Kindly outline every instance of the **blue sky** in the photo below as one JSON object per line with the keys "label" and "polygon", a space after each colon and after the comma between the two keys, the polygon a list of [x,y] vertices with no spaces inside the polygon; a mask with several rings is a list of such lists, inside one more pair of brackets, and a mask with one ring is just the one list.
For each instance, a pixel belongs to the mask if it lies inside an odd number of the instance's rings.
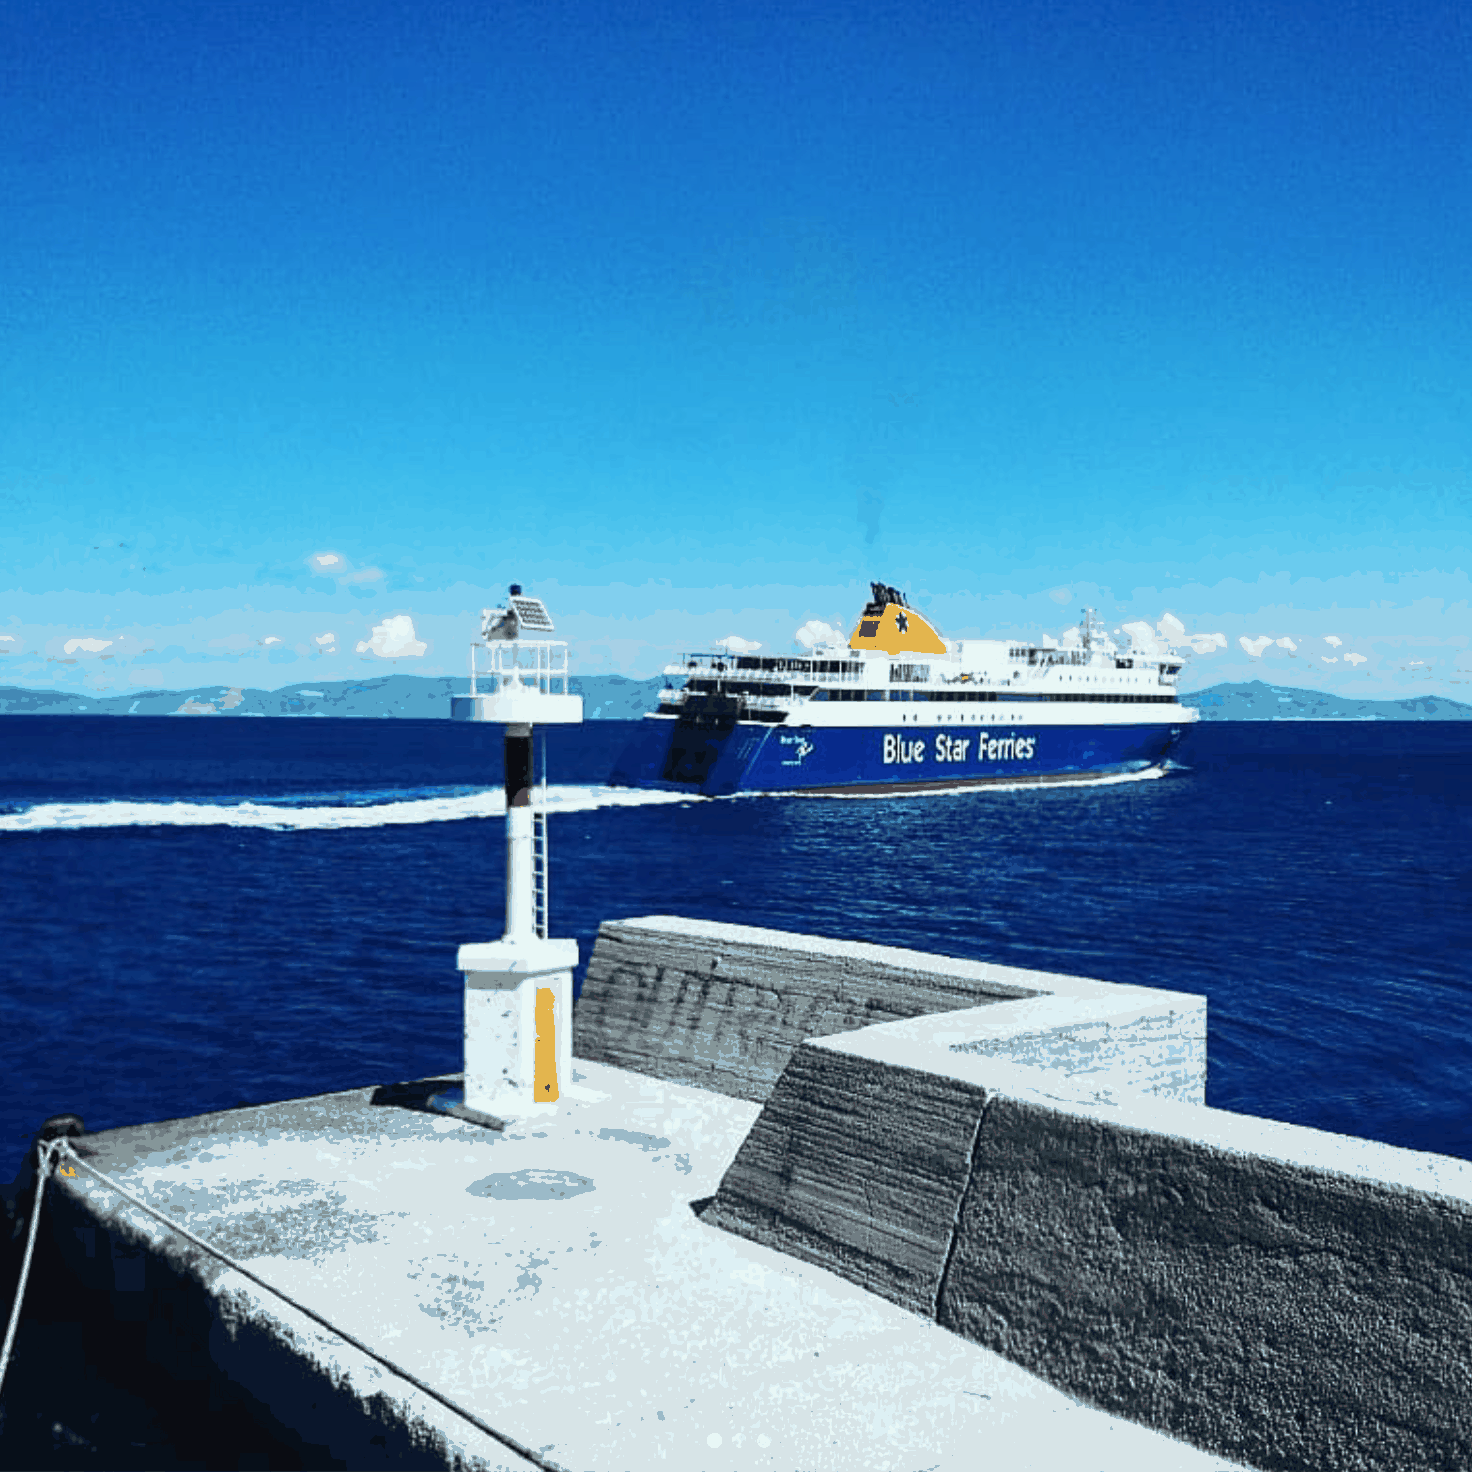
{"label": "blue sky", "polygon": [[781,651],[806,619],[851,621],[871,577],[898,584],[951,635],[1057,632],[1089,602],[1114,624],[1164,615],[1226,642],[1190,660],[1186,688],[1248,677],[1376,697],[1419,691],[1472,700],[1468,563],[1471,466],[1472,19],[1462,5],[818,4],[67,5],[13,0],[0,20],[0,162],[5,202],[0,277],[0,683],[97,691],[461,671],[480,609],[516,579],[546,597],[582,671],[651,675],[674,653],[735,633]]}

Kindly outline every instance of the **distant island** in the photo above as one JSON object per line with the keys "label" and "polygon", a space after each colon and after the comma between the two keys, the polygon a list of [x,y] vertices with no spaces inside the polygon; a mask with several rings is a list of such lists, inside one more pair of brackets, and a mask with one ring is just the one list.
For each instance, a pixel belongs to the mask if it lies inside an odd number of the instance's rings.
{"label": "distant island", "polygon": [[[154,690],[101,696],[0,686],[0,714],[45,714],[406,718],[449,718],[451,695],[468,693],[467,677],[394,674],[371,679],[297,682],[274,691],[214,684],[183,691]],[[1255,681],[1248,683],[1225,683],[1180,696],[1182,704],[1199,709],[1202,720],[1472,720],[1472,705],[1430,695],[1394,700],[1365,700]],[[583,696],[586,720],[636,719],[652,708],[665,681],[661,676],[638,680],[616,675],[571,676],[569,689]]]}
{"label": "distant island", "polygon": [[1202,720],[1461,720],[1472,719],[1472,705],[1430,695],[1391,700],[1359,699],[1299,688],[1274,686],[1258,681],[1243,683],[1224,683],[1203,690],[1180,695],[1181,704],[1198,708]]}
{"label": "distant island", "polygon": [[[152,690],[101,696],[0,686],[0,714],[178,715],[182,716],[275,717],[450,718],[451,694],[468,694],[468,676],[423,676],[396,674],[364,679],[331,681],[299,681],[272,691],[214,684],[183,691]],[[585,719],[636,719],[654,706],[664,677],[636,680],[617,675],[569,677],[569,690],[583,696]]]}

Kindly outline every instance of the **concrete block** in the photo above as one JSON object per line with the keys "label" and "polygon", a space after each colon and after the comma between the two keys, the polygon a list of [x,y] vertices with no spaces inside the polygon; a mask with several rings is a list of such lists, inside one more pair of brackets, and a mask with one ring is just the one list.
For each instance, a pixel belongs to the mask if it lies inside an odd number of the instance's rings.
{"label": "concrete block", "polygon": [[[456,965],[464,973],[465,1107],[477,1117],[506,1121],[555,1110],[555,1095],[571,1081],[572,968],[578,959],[576,941],[529,937],[460,946]],[[538,995],[544,991],[551,995],[551,1017],[544,1017],[552,1036],[541,1040],[556,1056],[539,1086],[536,1059],[542,1030],[538,1024]]]}
{"label": "concrete block", "polygon": [[1472,1164],[1204,1108],[1206,1011],[1204,998],[1076,978],[1035,976],[1033,994],[811,1038],[799,1044],[701,1219],[842,1276],[1013,1360],[1087,1402],[1256,1467],[1329,1472],[1472,1467]]}
{"label": "concrete block", "polygon": [[[1332,1168],[1314,1162],[1316,1133],[1208,1111],[1173,1111],[1154,1128],[999,1095],[988,1106],[940,1300],[938,1321],[1091,1402],[1258,1467],[1331,1471],[1472,1467],[1472,1194],[1444,1195],[1413,1189],[1415,1154],[1343,1139],[1330,1153]],[[1444,1188],[1471,1174],[1445,1161]]]}
{"label": "concrete block", "polygon": [[1205,1099],[1207,1006],[1205,997],[1057,976],[1043,978],[1056,990],[1051,994],[872,1026],[863,1030],[813,1039],[817,1045],[924,1071],[937,1070],[975,1081],[995,1079],[998,1066],[1027,1089],[1060,1102],[1115,1103],[1144,1096],[1181,1104],[1203,1104]]}
{"label": "concrete block", "polygon": [[911,1311],[933,1317],[946,1257],[970,1173],[970,1157],[985,1104],[985,1093],[963,1082],[809,1045],[799,1047],[701,1217],[706,1222],[826,1268]]}
{"label": "concrete block", "polygon": [[1047,974],[884,947],[742,926],[658,916],[602,924],[576,1009],[574,1055],[759,1103],[770,1093],[796,1046],[804,1040],[903,1019],[1033,995],[1049,989]]}

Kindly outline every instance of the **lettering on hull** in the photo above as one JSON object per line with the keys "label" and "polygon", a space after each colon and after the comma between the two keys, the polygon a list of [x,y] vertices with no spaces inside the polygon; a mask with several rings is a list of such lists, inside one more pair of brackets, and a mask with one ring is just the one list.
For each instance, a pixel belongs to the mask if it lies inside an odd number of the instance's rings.
{"label": "lettering on hull", "polygon": [[933,738],[933,751],[924,738],[912,739],[887,733],[883,738],[883,762],[888,765],[903,765],[924,763],[931,760],[949,767],[960,765],[973,766],[1000,761],[1031,761],[1035,757],[1038,737],[1012,735],[1001,737],[955,737],[942,733]]}

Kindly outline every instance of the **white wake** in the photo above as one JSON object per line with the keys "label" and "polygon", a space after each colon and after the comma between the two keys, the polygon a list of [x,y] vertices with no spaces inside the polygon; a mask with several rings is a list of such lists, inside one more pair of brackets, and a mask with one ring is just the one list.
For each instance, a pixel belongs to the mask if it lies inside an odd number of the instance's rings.
{"label": "white wake", "polygon": [[[819,798],[834,798],[839,800],[925,798],[1017,792],[1036,792],[1112,785],[1157,779],[1167,774],[1162,766],[1154,766],[1137,772],[1101,774],[1058,775],[1045,782],[998,779],[895,791],[876,786],[857,788],[851,791],[795,792],[769,794],[773,796]],[[742,794],[759,797],[765,794]]]}
{"label": "white wake", "polygon": [[[245,801],[238,804],[177,801],[168,803],[122,800],[40,804],[21,813],[0,815],[0,832],[27,832],[126,827],[193,827],[220,826],[288,831],[374,828],[504,816],[506,807],[504,791],[500,789],[458,796],[400,800],[361,806],[287,806]],[[685,793],[611,788],[604,786],[551,785],[538,791],[538,806],[550,813],[575,812],[603,808],[706,801]]]}

